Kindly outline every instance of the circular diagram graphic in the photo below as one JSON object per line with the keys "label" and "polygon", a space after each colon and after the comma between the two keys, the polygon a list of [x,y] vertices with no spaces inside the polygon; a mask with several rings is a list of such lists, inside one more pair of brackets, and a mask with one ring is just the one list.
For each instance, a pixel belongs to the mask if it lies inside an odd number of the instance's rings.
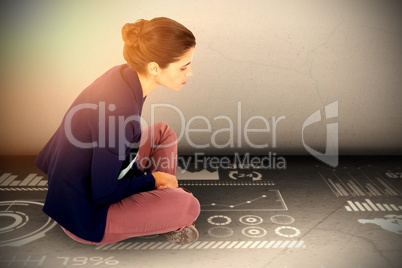
{"label": "circular diagram graphic", "polygon": [[263,221],[263,219],[261,217],[253,215],[246,215],[244,216],[243,216],[239,219],[241,223],[248,225],[258,225],[262,223]]}
{"label": "circular diagram graphic", "polygon": [[233,235],[233,230],[231,228],[225,227],[213,227],[208,230],[208,234],[214,237],[228,237],[232,235]]}
{"label": "circular diagram graphic", "polygon": [[292,217],[287,215],[275,215],[270,218],[273,223],[284,225],[282,224],[290,224],[294,222],[296,220]]}
{"label": "circular diagram graphic", "polygon": [[208,218],[208,222],[213,225],[217,225],[219,226],[226,225],[230,223],[231,223],[231,219],[229,217],[222,215],[216,215]]}
{"label": "circular diagram graphic", "polygon": [[297,228],[289,226],[282,226],[275,229],[275,233],[279,235],[279,236],[286,237],[290,238],[299,236],[300,234],[300,230],[297,229]]}
{"label": "circular diagram graphic", "polygon": [[244,229],[243,228],[242,232],[245,236],[252,237],[262,237],[266,235],[267,233],[268,232],[264,229],[259,227],[248,227]]}
{"label": "circular diagram graphic", "polygon": [[28,243],[44,236],[46,232],[53,228],[57,223],[42,212],[43,204],[38,202],[26,201],[2,201],[0,204],[0,247],[7,246],[12,246],[17,247]]}
{"label": "circular diagram graphic", "polygon": [[0,221],[4,223],[0,226],[4,226],[3,225],[6,227],[0,227],[0,234],[8,232],[13,231],[20,228],[26,224],[28,220],[28,216],[26,214],[19,212],[2,212],[4,213],[0,213]]}

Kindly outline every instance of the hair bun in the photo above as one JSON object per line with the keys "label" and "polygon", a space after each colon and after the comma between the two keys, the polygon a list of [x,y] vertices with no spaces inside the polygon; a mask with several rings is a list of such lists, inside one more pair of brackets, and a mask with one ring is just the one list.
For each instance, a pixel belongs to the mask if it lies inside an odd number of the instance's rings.
{"label": "hair bun", "polygon": [[126,23],[122,28],[122,34],[123,42],[124,40],[126,46],[133,47],[138,47],[142,31],[144,26],[147,21],[148,20],[141,19],[133,23]]}

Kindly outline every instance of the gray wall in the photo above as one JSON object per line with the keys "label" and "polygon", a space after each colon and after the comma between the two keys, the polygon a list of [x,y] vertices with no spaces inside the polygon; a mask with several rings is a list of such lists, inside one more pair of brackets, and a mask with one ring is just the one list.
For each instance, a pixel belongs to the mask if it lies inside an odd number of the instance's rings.
{"label": "gray wall", "polygon": [[[263,155],[269,151],[281,154],[308,154],[302,140],[303,124],[311,114],[320,109],[325,120],[324,107],[337,101],[337,117],[314,123],[304,129],[304,143],[324,153],[327,140],[327,123],[338,124],[339,152],[343,154],[393,154],[402,152],[402,79],[401,70],[402,64],[400,15],[402,10],[396,1],[299,1],[295,0],[261,1],[99,1],[2,1],[1,6],[1,28],[0,154],[37,154],[58,126],[66,110],[78,94],[95,79],[111,67],[124,62],[120,31],[123,24],[142,18],[149,19],[162,15],[177,20],[192,30],[197,39],[197,46],[192,65],[194,74],[180,93],[161,88],[149,94],[143,111],[144,123],[149,124],[154,110],[154,120],[168,122],[180,137],[179,152],[183,154],[198,152],[218,154],[230,154],[234,152],[249,152]],[[243,136],[246,121],[249,129],[265,129],[265,132],[252,131]],[[273,130],[273,119],[283,118]],[[205,130],[197,133],[187,131],[196,128]],[[258,149],[252,144],[269,146]],[[205,149],[191,144],[206,145]],[[268,133],[266,121],[270,128]]]}

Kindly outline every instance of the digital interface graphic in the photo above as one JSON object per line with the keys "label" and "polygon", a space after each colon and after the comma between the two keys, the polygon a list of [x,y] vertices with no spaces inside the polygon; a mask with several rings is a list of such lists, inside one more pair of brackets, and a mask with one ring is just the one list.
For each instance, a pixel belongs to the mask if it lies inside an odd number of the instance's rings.
{"label": "digital interface graphic", "polygon": [[4,201],[0,202],[0,220],[1,224],[0,231],[0,247],[10,246],[11,247],[18,247],[41,238],[45,236],[46,232],[53,228],[57,223],[41,212],[43,205],[42,203],[29,201],[21,201],[18,200],[14,201]]}
{"label": "digital interface graphic", "polygon": [[[357,232],[372,244],[377,244],[392,249],[396,256],[402,249],[397,246],[402,244],[402,180],[400,170],[397,165],[385,168],[372,165],[345,165],[334,169],[324,165],[313,164],[307,167],[304,162],[299,166],[283,170],[273,170],[247,166],[232,165],[218,169],[189,166],[177,168],[177,178],[180,186],[190,191],[200,200],[201,212],[195,224],[200,234],[199,240],[189,245],[180,246],[168,242],[158,235],[133,238],[106,245],[86,245],[77,243],[66,236],[57,223],[45,215],[42,211],[47,189],[47,176],[32,168],[19,172],[14,169],[1,168],[0,176],[0,265],[16,267],[55,267],[84,265],[89,266],[106,267],[130,263],[130,252],[156,252],[163,253],[195,251],[256,252],[255,254],[274,254],[286,250],[296,253],[305,254],[320,247],[342,247],[343,240]],[[328,238],[328,242],[320,242],[324,236],[329,236],[334,232],[341,232],[344,236]],[[357,241],[355,247],[362,248],[361,242]],[[322,236],[317,234],[326,231],[331,232]],[[60,250],[54,252],[55,243]]]}

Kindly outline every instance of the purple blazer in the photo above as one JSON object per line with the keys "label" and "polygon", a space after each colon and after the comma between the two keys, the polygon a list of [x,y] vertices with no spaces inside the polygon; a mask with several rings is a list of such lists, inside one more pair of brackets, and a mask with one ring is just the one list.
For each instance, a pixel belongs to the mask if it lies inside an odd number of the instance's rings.
{"label": "purple blazer", "polygon": [[88,241],[98,242],[102,240],[106,224],[107,211],[110,205],[138,192],[150,191],[155,189],[155,181],[152,174],[145,175],[139,168],[137,162],[122,179],[118,180],[119,174],[137,154],[141,135],[140,117],[144,101],[141,85],[136,72],[126,64],[112,68],[96,80],[81,93],[70,107],[57,130],[39,154],[35,162],[38,167],[48,175],[48,191],[43,211],[65,228],[77,236]]}

